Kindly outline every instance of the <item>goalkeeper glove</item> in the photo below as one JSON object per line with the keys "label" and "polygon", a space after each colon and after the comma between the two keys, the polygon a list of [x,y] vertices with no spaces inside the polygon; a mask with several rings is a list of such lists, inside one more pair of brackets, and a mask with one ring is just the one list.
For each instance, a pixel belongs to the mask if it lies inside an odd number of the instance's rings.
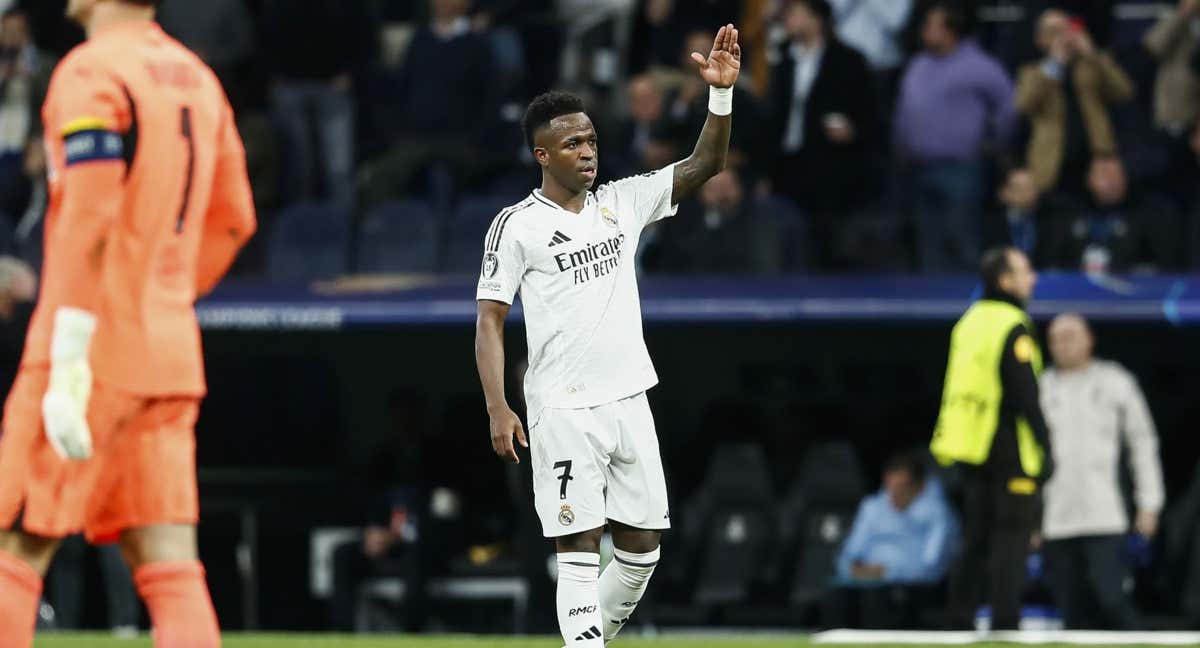
{"label": "goalkeeper glove", "polygon": [[92,385],[92,374],[88,359],[89,346],[96,326],[95,315],[77,308],[61,307],[56,311],[51,345],[51,363],[49,385],[42,401],[44,431],[51,445],[61,458],[83,461],[92,455],[92,439],[87,420],[87,411]]}

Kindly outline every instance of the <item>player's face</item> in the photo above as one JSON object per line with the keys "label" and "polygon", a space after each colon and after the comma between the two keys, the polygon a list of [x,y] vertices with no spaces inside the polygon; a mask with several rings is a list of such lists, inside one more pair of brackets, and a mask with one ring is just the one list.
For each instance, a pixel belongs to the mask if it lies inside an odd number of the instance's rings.
{"label": "player's face", "polygon": [[592,187],[596,179],[598,164],[598,145],[596,132],[590,119],[585,113],[576,113],[555,118],[550,125],[539,132],[534,153],[538,162],[551,177],[564,188],[575,193],[582,193]]}

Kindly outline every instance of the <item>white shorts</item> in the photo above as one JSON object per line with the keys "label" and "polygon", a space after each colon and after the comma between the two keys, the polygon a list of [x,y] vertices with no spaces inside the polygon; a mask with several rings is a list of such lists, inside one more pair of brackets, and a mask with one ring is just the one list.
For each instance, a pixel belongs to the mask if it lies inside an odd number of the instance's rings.
{"label": "white shorts", "polygon": [[538,421],[530,430],[530,436],[535,504],[546,538],[554,538],[603,527],[609,519],[638,529],[661,530],[671,528],[665,480],[656,431],[645,392],[622,400],[590,408],[574,409],[544,409]]}

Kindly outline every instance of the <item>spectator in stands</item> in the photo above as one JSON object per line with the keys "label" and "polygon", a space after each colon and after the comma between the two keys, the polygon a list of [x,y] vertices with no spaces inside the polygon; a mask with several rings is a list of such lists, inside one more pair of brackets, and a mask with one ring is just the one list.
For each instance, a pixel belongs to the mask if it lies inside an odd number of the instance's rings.
{"label": "spectator in stands", "polygon": [[[878,493],[868,496],[860,505],[851,530],[837,558],[837,573],[841,591],[831,595],[843,608],[838,610],[827,602],[823,624],[835,623],[828,615],[841,616],[845,622],[849,610],[858,609],[857,623],[850,621],[852,627],[883,628],[892,629],[915,626],[920,606],[927,602],[929,591],[924,588],[942,580],[957,549],[959,529],[957,520],[937,479],[927,476],[924,462],[914,455],[903,454],[892,457],[886,464],[883,473],[883,487]],[[876,587],[881,584],[897,586],[897,590]]]}
{"label": "spectator in stands", "polygon": [[[1045,567],[1067,628],[1136,629],[1140,622],[1123,586],[1128,575],[1125,534],[1131,530],[1148,542],[1157,533],[1159,514],[1164,504],[1164,487],[1155,425],[1143,395],[1133,375],[1117,363],[1093,358],[1094,338],[1085,320],[1076,314],[1057,316],[1048,329],[1048,343],[1055,365],[1041,379],[1041,398],[1052,440],[1056,471],[1045,487],[1043,526]],[[1119,458],[1126,447],[1133,480],[1136,512],[1132,526],[1127,518],[1119,473]]]}
{"label": "spectator in stands", "polygon": [[1197,164],[1197,152],[1189,143],[1194,139],[1200,139],[1200,41],[1200,0],[1179,0],[1178,7],[1164,12],[1153,28],[1145,34],[1144,46],[1160,62],[1154,89],[1154,124],[1168,142],[1168,165],[1163,184],[1175,192],[1181,208],[1188,209],[1193,202],[1195,186],[1200,178],[1200,168]]}
{"label": "spectator in stands", "polygon": [[[262,0],[263,48],[273,80],[271,97],[276,119],[282,128],[287,151],[284,159],[288,166],[284,185],[290,193],[289,201],[312,200],[319,196],[318,186],[324,186],[324,198],[343,208],[350,208],[354,201],[355,129],[356,103],[354,97],[355,77],[371,57],[377,39],[367,0]],[[316,147],[309,139],[316,134]],[[323,171],[320,178],[316,172],[318,166]]]}
{"label": "spectator in stands", "polygon": [[14,227],[12,234],[12,251],[21,259],[32,266],[35,272],[40,271],[43,259],[43,244],[44,218],[49,202],[46,151],[40,132],[30,136],[26,146],[22,169],[26,180],[16,191],[4,196],[0,206],[9,217]]}
{"label": "spectator in stands", "polygon": [[873,72],[878,99],[882,101],[884,114],[890,114],[905,56],[902,37],[911,17],[913,6],[913,0],[830,0],[838,37],[846,44],[864,55]]}
{"label": "spectator in stands", "polygon": [[835,266],[834,245],[849,210],[861,206],[878,191],[879,179],[872,177],[869,150],[877,130],[876,98],[868,65],[861,53],[842,43],[833,33],[832,8],[828,0],[787,0],[782,21],[790,37],[784,55],[773,71],[770,96],[771,128],[768,140],[775,144],[772,180],[774,187],[806,211],[818,266],[827,269]]}
{"label": "spectator in stands", "polygon": [[919,267],[926,272],[969,271],[979,257],[984,189],[984,150],[990,139],[997,145],[1007,141],[1015,122],[1012,82],[1000,64],[967,36],[968,19],[960,4],[947,0],[933,2],[924,17],[921,37],[925,51],[912,60],[902,79],[893,135],[901,157],[914,167],[914,208],[919,250]]}
{"label": "spectator in stands", "polygon": [[644,262],[649,270],[668,273],[725,274],[764,274],[778,272],[781,266],[779,237],[770,212],[746,197],[746,191],[739,173],[733,169],[727,169],[711,179],[702,187],[698,201],[689,201],[680,206],[680,215],[661,224],[661,231],[653,236],[657,250],[647,250]]}
{"label": "spectator in stands", "polygon": [[615,177],[625,177],[661,168],[674,161],[674,149],[656,137],[656,129],[664,116],[665,106],[664,91],[659,81],[651,74],[641,74],[630,80],[627,89],[629,112],[627,117],[620,120],[609,129],[606,139],[610,144],[605,152],[606,164],[614,169]]}
{"label": "spectator in stands", "polygon": [[902,33],[910,18],[913,6],[912,0],[829,0],[833,10],[833,19],[839,39],[863,54],[874,71],[882,74],[897,74],[905,57],[901,40]]}
{"label": "spectator in stands", "polygon": [[1003,212],[1003,221],[1006,226],[1009,243],[1033,259],[1038,243],[1038,220],[1039,193],[1032,176],[1027,169],[1013,169],[1007,174],[1006,179],[999,192],[998,196]]}
{"label": "spectator in stands", "polygon": [[1053,9],[1044,12],[1038,20],[1036,44],[1045,57],[1042,61],[1023,66],[1020,71],[1016,100],[1017,109],[1029,119],[1032,131],[1027,150],[1026,163],[1040,190],[1084,194],[1091,165],[1118,154],[1118,144],[1111,117],[1112,106],[1133,98],[1134,88],[1130,79],[1109,55],[1097,49],[1083,24],[1062,11]]}
{"label": "spectator in stands", "polygon": [[27,139],[40,119],[40,107],[45,95],[54,61],[38,49],[32,41],[28,16],[23,10],[14,8],[5,12],[0,20],[0,194],[9,193],[14,185],[22,183],[22,165]]}
{"label": "spectator in stands", "polygon": [[[744,0],[647,0],[641,4],[644,8],[638,18],[636,28],[642,32],[641,36],[647,46],[634,48],[633,55],[640,58],[644,56],[647,60],[635,61],[635,69],[642,69],[648,64],[669,66],[673,64],[681,47],[685,44],[690,34],[698,30],[711,30],[728,23],[742,24]],[[711,46],[712,37],[708,39]]]}
{"label": "spectator in stands", "polygon": [[1170,269],[1178,265],[1178,213],[1174,204],[1154,193],[1131,187],[1122,161],[1116,157],[1106,157],[1093,162],[1087,173],[1087,196],[1047,195],[1045,211],[1047,228],[1042,252],[1044,265],[1099,274],[1115,271]]}
{"label": "spectator in stands", "polygon": [[254,25],[244,0],[207,0],[200,2],[185,0],[166,0],[158,10],[157,20],[166,31],[202,58],[220,78],[235,109],[240,109],[249,101],[247,83],[247,67],[255,55],[255,40]]}
{"label": "spectator in stands", "polygon": [[483,111],[487,106],[490,50],[486,38],[480,33],[472,30],[468,16],[469,0],[430,0],[431,20],[419,28],[410,43],[397,90],[400,101],[396,116],[406,136],[421,135],[430,137],[449,136],[460,138],[483,134],[479,131],[463,133],[464,127],[476,127],[489,118]]}
{"label": "spectator in stands", "polygon": [[[367,203],[379,202],[389,192],[402,192],[410,187],[419,174],[434,165],[452,179],[462,179],[477,174],[487,155],[504,148],[494,139],[516,129],[495,127],[498,110],[497,84],[493,82],[492,49],[486,33],[473,30],[468,14],[469,0],[429,0],[431,20],[419,26],[408,47],[399,76],[392,85],[374,123],[385,129],[385,138],[393,144],[383,158],[373,162],[367,175],[371,179],[364,198]],[[450,200],[444,195],[431,196],[436,202]]]}
{"label": "spectator in stands", "polygon": [[528,77],[526,90],[531,97],[551,89],[559,72],[562,44],[562,32],[555,16],[555,0],[475,0],[472,4],[472,21],[474,30],[478,32],[487,31],[495,33],[510,29],[518,35],[523,61],[523,70]]}

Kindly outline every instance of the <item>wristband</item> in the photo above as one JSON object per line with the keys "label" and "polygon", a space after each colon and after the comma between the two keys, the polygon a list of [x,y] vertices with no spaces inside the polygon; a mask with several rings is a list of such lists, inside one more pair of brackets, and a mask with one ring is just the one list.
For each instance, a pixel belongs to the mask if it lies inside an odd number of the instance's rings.
{"label": "wristband", "polygon": [[55,315],[53,333],[51,343],[51,361],[68,361],[87,358],[91,340],[97,324],[97,319],[92,313],[78,308],[64,306],[57,309]]}
{"label": "wristband", "polygon": [[721,88],[710,86],[709,105],[709,111],[714,114],[720,116],[727,116],[732,113],[733,105],[733,88]]}

